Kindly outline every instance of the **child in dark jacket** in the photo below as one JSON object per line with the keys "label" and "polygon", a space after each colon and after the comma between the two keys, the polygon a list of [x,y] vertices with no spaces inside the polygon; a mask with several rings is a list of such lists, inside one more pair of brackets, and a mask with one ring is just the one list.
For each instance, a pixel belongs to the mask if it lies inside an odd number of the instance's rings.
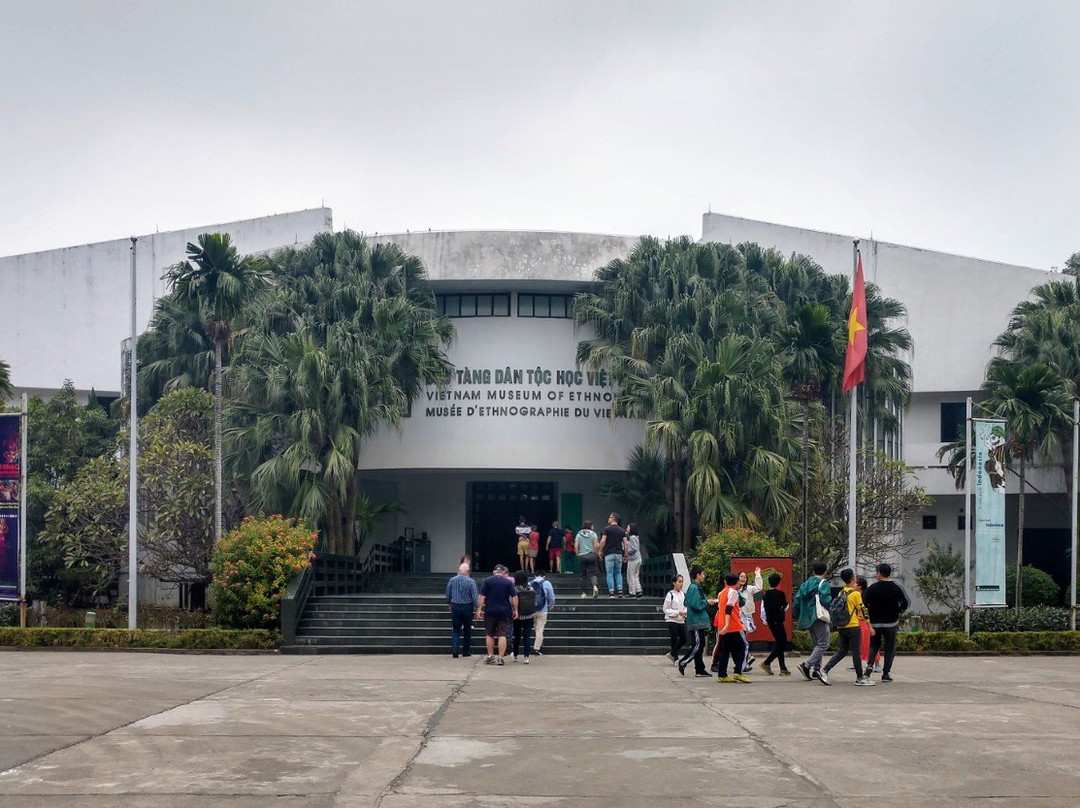
{"label": "child in dark jacket", "polygon": [[790,676],[790,671],[786,668],[785,653],[788,640],[786,633],[785,614],[788,608],[787,594],[778,588],[782,578],[782,574],[773,572],[768,578],[769,587],[764,593],[762,597],[766,623],[774,639],[773,647],[769,655],[762,664],[762,670],[768,675],[773,675],[771,664],[775,658],[779,663],[781,676]]}

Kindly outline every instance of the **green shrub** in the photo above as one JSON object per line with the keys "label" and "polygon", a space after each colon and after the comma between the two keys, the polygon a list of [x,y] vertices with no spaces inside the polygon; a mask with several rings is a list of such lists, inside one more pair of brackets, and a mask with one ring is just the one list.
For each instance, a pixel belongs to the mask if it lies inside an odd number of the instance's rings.
{"label": "green shrub", "polygon": [[978,647],[984,650],[1002,653],[1033,654],[1049,652],[1080,652],[1080,632],[1058,631],[1029,631],[1025,632],[972,633],[972,640]]}
{"label": "green shrub", "polygon": [[[924,631],[898,632],[896,648],[899,653],[910,653],[990,652],[1012,654],[1035,654],[1051,652],[1080,653],[1080,632],[1058,631],[1033,631],[1015,631],[973,632],[969,640],[962,631],[925,632]],[[792,639],[793,648],[803,654],[809,653],[811,646],[808,631],[794,631]],[[836,633],[830,636],[830,649],[836,649]]]}
{"label": "green shrub", "polygon": [[248,517],[215,547],[212,562],[213,579],[210,590],[214,620],[218,625],[235,628],[273,628],[279,624],[279,604],[288,581],[296,574],[311,564],[316,537],[300,520],[272,516],[267,518]]}
{"label": "green shrub", "polygon": [[[1024,566],[1022,572],[1022,599],[1023,607],[1049,606],[1058,606],[1060,602],[1060,587],[1049,574],[1034,566]],[[1015,607],[1016,581],[1016,569],[1013,564],[1006,568],[1006,602],[1009,607]]]}
{"label": "green shrub", "polygon": [[723,575],[731,570],[731,557],[785,557],[790,555],[789,551],[768,535],[745,528],[724,528],[701,541],[694,556],[688,562],[689,566],[698,565],[703,567],[706,573],[705,592],[711,597],[723,587]]}
{"label": "green shrub", "polygon": [[189,629],[176,631],[152,630],[53,628],[0,628],[0,646],[15,647],[143,648],[158,649],[243,650],[270,650],[280,647],[281,639],[279,632],[261,629],[257,630],[236,631],[221,629]]}
{"label": "green shrub", "polygon": [[1011,608],[977,609],[972,611],[971,627],[973,632],[1031,632],[1064,631],[1069,627],[1069,609],[1043,606],[1021,608],[1018,615],[1016,610]]}

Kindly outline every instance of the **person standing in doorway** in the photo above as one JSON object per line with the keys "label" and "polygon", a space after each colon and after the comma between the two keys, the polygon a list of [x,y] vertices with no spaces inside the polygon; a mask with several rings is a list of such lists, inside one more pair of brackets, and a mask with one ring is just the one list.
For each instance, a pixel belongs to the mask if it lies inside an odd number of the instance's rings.
{"label": "person standing in doorway", "polygon": [[449,580],[446,590],[446,599],[451,613],[452,623],[451,649],[453,658],[459,658],[459,649],[464,657],[471,657],[472,621],[477,608],[479,595],[477,585],[470,575],[471,571],[469,564],[463,562],[458,569],[458,573]]}
{"label": "person standing in doorway", "polygon": [[774,639],[773,649],[761,665],[761,670],[768,675],[773,675],[771,664],[774,660],[779,661],[780,676],[790,676],[790,671],[786,668],[785,653],[788,639],[786,633],[785,616],[788,606],[786,594],[778,588],[782,580],[782,574],[775,572],[768,576],[769,589],[763,593],[763,610],[766,623]]}
{"label": "person standing in doorway", "polygon": [[829,643],[830,624],[827,618],[828,608],[832,598],[828,582],[824,576],[828,566],[823,562],[815,562],[811,567],[813,575],[805,580],[793,598],[793,616],[797,621],[798,629],[808,630],[813,647],[810,656],[798,666],[805,679],[809,680],[816,677],[821,665],[821,661]]}
{"label": "person standing in doorway", "polygon": [[672,588],[665,597],[663,608],[666,624],[668,628],[670,641],[670,650],[667,656],[673,662],[677,662],[681,649],[687,644],[686,616],[687,612],[684,603],[684,594],[683,590],[684,582],[683,576],[677,574],[672,581]]}
{"label": "person standing in doorway", "polygon": [[503,665],[507,649],[507,641],[510,631],[511,621],[517,618],[518,597],[513,580],[509,576],[506,565],[496,563],[493,575],[484,580],[480,587],[476,617],[483,620],[485,626],[487,655],[485,659],[485,664]]}
{"label": "person standing in doorway", "polygon": [[516,548],[520,569],[527,569],[529,545],[529,539],[531,531],[531,527],[527,524],[524,516],[519,516],[518,524],[515,528]]}
{"label": "person standing in doorway", "polygon": [[533,653],[537,656],[541,656],[545,630],[550,608],[555,604],[556,598],[552,584],[547,579],[545,572],[541,569],[530,583],[535,592],[535,603],[536,609],[534,617],[534,625],[535,637],[533,645]]}
{"label": "person standing in doorway", "polygon": [[565,542],[565,532],[560,526],[558,521],[554,521],[548,537],[548,557],[549,561],[548,568],[550,572],[562,573],[562,555]]}
{"label": "person standing in doorway", "polygon": [[581,571],[582,599],[590,595],[595,599],[598,595],[597,576],[597,549],[598,537],[592,528],[594,524],[590,521],[585,521],[582,528],[575,537],[574,548]]}
{"label": "person standing in doorway", "polygon": [[618,513],[611,513],[602,534],[600,544],[600,551],[603,555],[606,574],[606,580],[610,598],[621,597],[623,585],[622,566],[623,557],[626,550],[626,531],[619,525],[620,517]]}
{"label": "person standing in doorway", "polygon": [[696,565],[690,568],[691,583],[684,594],[686,628],[691,640],[691,646],[677,662],[679,673],[685,677],[685,669],[692,661],[695,667],[695,676],[700,677],[711,676],[704,666],[703,657],[709,625],[708,605],[712,602],[704,593],[705,572],[701,566]]}
{"label": "person standing in doorway", "polygon": [[627,548],[627,592],[629,596],[640,598],[644,595],[640,580],[640,574],[642,563],[642,556],[640,550],[640,539],[636,524],[632,523],[627,528],[626,544]]}
{"label": "person standing in doorway", "polygon": [[892,681],[891,673],[900,615],[910,607],[910,599],[904,587],[891,579],[892,567],[887,563],[879,563],[876,568],[876,582],[868,587],[864,599],[869,615],[870,625],[874,632],[871,637],[869,651],[871,659],[875,658],[879,650],[883,648],[882,672],[881,681],[886,682]]}

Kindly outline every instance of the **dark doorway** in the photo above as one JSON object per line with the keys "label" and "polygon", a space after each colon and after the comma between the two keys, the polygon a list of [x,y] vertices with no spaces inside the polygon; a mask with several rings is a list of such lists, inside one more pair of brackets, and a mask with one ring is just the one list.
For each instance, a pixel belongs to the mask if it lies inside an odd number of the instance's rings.
{"label": "dark doorway", "polygon": [[[556,485],[550,482],[473,482],[471,486],[471,540],[470,551],[474,556],[475,569],[488,571],[497,563],[503,563],[512,571],[519,568],[514,530],[520,516],[524,516],[528,524],[537,525],[543,547],[552,523],[558,516]],[[537,569],[547,569],[547,555],[541,552],[537,559]]]}
{"label": "dark doorway", "polygon": [[1024,566],[1034,566],[1051,575],[1059,586],[1064,597],[1070,585],[1069,557],[1070,553],[1071,535],[1069,529],[1024,529]]}

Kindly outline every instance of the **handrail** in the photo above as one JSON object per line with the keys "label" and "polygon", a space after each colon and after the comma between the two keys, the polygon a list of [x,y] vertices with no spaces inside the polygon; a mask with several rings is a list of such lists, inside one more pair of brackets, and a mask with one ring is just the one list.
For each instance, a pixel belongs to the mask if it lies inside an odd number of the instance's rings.
{"label": "handrail", "polygon": [[314,585],[315,578],[314,567],[308,566],[298,573],[290,580],[282,597],[280,606],[281,628],[284,646],[295,645],[296,631],[301,616]]}

